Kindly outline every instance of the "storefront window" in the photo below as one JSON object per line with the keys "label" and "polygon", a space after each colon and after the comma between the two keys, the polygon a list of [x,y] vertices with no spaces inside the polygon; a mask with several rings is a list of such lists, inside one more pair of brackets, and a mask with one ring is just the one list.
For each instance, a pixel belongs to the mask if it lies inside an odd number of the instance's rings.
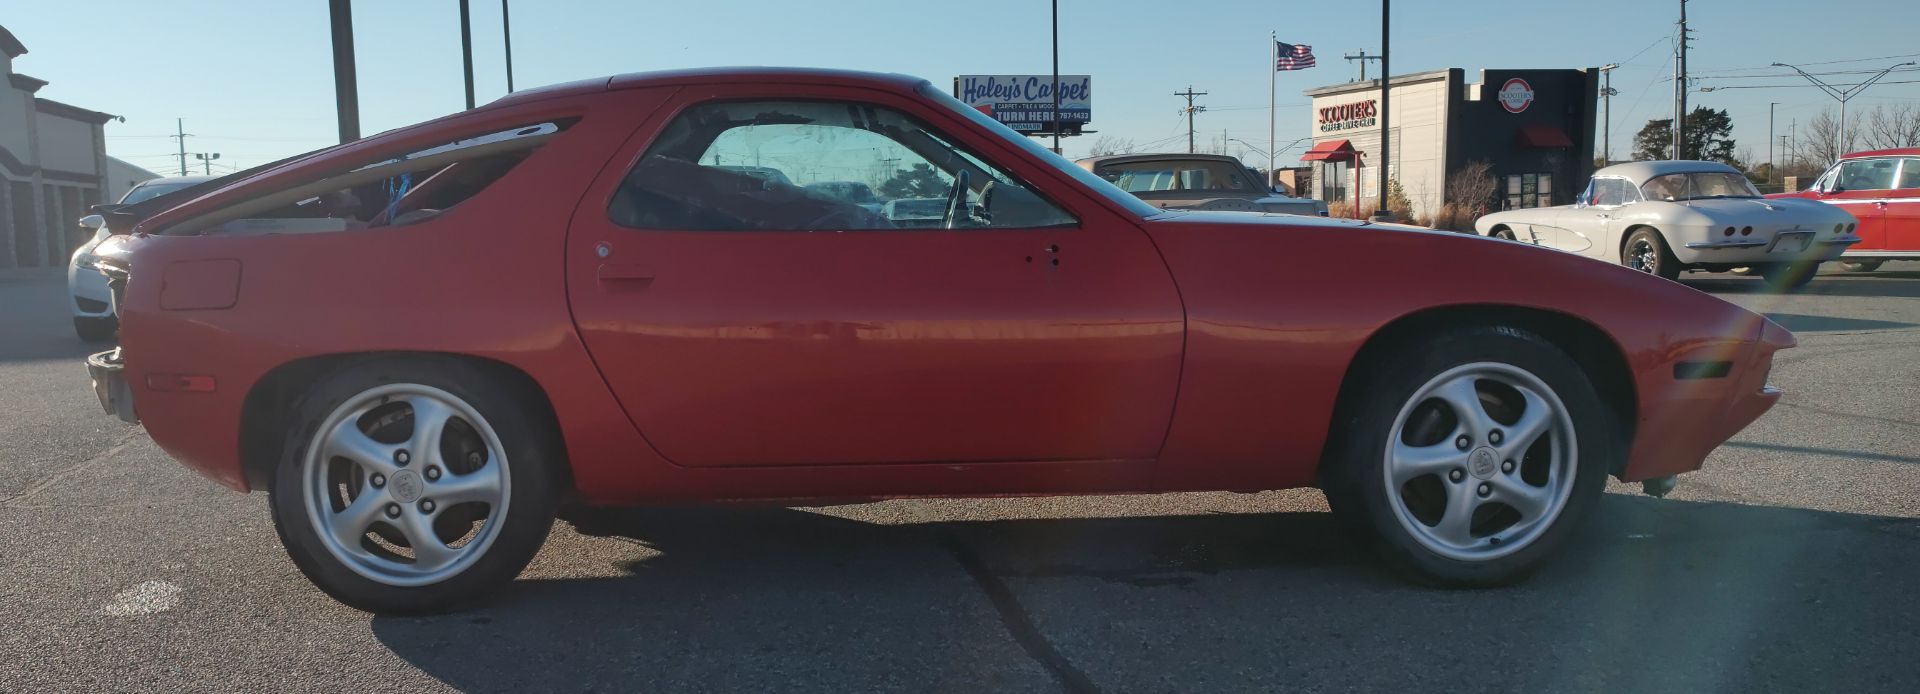
{"label": "storefront window", "polygon": [[1552,179],[1550,173],[1524,173],[1508,175],[1506,179],[1505,195],[1503,203],[1503,209],[1516,209],[1552,206]]}
{"label": "storefront window", "polygon": [[1321,199],[1328,202],[1347,201],[1347,183],[1351,175],[1351,165],[1347,162],[1328,162],[1323,167],[1321,185]]}

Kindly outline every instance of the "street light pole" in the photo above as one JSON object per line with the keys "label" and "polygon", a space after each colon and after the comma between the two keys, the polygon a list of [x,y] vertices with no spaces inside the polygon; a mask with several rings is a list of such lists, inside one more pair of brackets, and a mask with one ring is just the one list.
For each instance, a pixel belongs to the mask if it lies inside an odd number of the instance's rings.
{"label": "street light pole", "polygon": [[475,92],[470,21],[470,0],[459,0],[458,4],[462,47],[463,69],[465,85],[465,103],[468,110],[475,108]]}
{"label": "street light pole", "polygon": [[1053,98],[1052,108],[1053,148],[1055,154],[1062,154],[1060,142],[1062,125],[1060,121],[1060,88],[1058,40],[1058,0],[1052,0],[1052,85],[1051,90]]}
{"label": "street light pole", "polygon": [[343,143],[359,139],[360,131],[357,95],[357,83],[350,0],[330,0],[329,7],[331,30],[333,66],[336,95],[339,140]]}
{"label": "street light pole", "polygon": [[1779,102],[1769,102],[1769,135],[1768,139],[1769,145],[1769,173],[1767,181],[1770,185],[1778,175],[1774,149],[1775,109]]}
{"label": "street light pole", "polygon": [[1875,83],[1897,68],[1915,66],[1916,62],[1910,61],[1889,66],[1863,81],[1844,89],[1829,84],[1822,81],[1798,67],[1790,64],[1776,62],[1771,65],[1777,67],[1787,67],[1795,71],[1834,98],[1839,102],[1839,127],[1840,149],[1842,153],[1851,148],[1851,140],[1846,129],[1846,110],[1848,101],[1868,87]]}
{"label": "street light pole", "polygon": [[[1390,16],[1390,0],[1382,0],[1381,51],[1380,145],[1377,166],[1379,167],[1376,216],[1388,220],[1390,215],[1387,197],[1389,184],[1390,114],[1390,76],[1389,57],[1391,52],[1389,38]],[[1357,207],[1359,191],[1355,191]]]}

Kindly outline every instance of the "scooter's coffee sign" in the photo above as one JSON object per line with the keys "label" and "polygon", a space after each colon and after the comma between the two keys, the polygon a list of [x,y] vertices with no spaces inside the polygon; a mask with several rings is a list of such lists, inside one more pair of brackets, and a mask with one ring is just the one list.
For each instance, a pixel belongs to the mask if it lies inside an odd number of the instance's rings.
{"label": "scooter's coffee sign", "polygon": [[1319,108],[1318,116],[1319,130],[1323,132],[1334,132],[1374,127],[1378,125],[1376,99]]}
{"label": "scooter's coffee sign", "polygon": [[1519,78],[1513,78],[1506,81],[1497,93],[1497,98],[1502,107],[1511,113],[1520,113],[1526,110],[1535,99],[1535,91],[1528,82]]}

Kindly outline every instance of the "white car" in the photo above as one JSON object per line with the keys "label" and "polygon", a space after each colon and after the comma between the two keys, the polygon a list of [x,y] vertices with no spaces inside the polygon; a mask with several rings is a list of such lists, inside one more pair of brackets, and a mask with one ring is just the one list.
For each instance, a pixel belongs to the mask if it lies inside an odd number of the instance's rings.
{"label": "white car", "polygon": [[[101,244],[111,238],[100,215],[95,214],[80,218],[77,223],[92,234],[91,239],[73,252],[68,268],[69,302],[74,330],[80,339],[91,342],[103,341],[113,337],[117,329],[117,323],[111,310],[110,293],[105,276],[98,271],[96,252]],[[216,178],[211,176],[180,176],[152,179],[136,184],[118,201],[118,205],[128,205]]]}
{"label": "white car", "polygon": [[1717,162],[1681,161],[1630,162],[1599,169],[1573,205],[1503,211],[1478,218],[1474,228],[1482,235],[1536,244],[1611,262],[1674,280],[1684,270],[1722,272],[1742,267],[1752,268],[1778,288],[1799,288],[1811,279],[1820,262],[1834,259],[1858,241],[1857,220],[1844,210],[1811,200],[1763,198],[1741,172]]}

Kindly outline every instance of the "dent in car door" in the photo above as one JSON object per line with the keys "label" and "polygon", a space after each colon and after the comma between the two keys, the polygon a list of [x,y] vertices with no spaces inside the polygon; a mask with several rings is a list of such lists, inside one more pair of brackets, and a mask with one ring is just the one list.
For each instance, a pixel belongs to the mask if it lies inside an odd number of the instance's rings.
{"label": "dent in car door", "polygon": [[[655,132],[682,109],[719,101],[764,100],[774,90],[737,85],[686,91],[637,133],[584,197],[568,233],[569,292],[580,332],[603,374],[635,424],[660,453],[680,465],[701,467],[892,463],[1152,459],[1165,437],[1180,370],[1185,315],[1169,273],[1147,236],[1132,222],[1064,187],[1064,181],[956,119],[892,94],[849,88],[808,88],[804,99],[892,109],[926,122],[1029,182],[1080,220],[1073,228],[703,231],[625,226],[609,219],[609,203]],[[799,99],[788,86],[772,99]]]}

